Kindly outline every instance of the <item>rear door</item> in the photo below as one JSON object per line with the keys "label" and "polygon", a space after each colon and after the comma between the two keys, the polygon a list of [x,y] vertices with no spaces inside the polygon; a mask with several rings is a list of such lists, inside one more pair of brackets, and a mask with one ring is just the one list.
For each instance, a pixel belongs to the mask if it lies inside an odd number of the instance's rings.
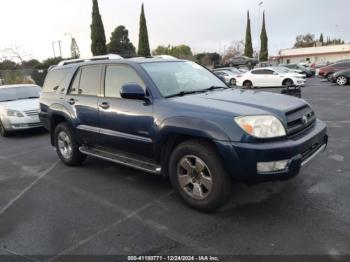
{"label": "rear door", "polygon": [[153,129],[154,123],[152,103],[146,101],[133,99],[127,99],[121,98],[120,93],[121,88],[124,84],[131,83],[136,83],[146,90],[146,86],[143,80],[131,66],[123,64],[106,65],[105,72],[104,91],[102,96],[99,100],[99,116],[100,122],[101,144],[102,146],[120,150],[150,158],[153,158]]}
{"label": "rear door", "polygon": [[90,144],[96,143],[99,137],[98,135],[99,131],[98,108],[98,95],[100,94],[101,86],[101,80],[103,65],[90,65],[88,66],[84,66],[78,69],[66,97],[66,102],[72,107],[73,117],[75,119],[75,123],[78,135],[82,142]]}
{"label": "rear door", "polygon": [[256,87],[264,86],[265,84],[264,74],[264,70],[262,69],[256,69],[251,71],[251,80],[253,84],[253,86],[258,86]]}

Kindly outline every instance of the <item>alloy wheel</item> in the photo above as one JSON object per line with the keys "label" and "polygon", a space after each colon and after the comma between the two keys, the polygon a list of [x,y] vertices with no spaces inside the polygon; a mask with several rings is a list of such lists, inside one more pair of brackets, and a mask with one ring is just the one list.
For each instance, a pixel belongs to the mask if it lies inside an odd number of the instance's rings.
{"label": "alloy wheel", "polygon": [[345,85],[347,82],[347,81],[346,77],[342,76],[339,76],[336,80],[337,84],[341,86]]}
{"label": "alloy wheel", "polygon": [[61,154],[65,159],[70,159],[72,156],[72,143],[69,137],[66,132],[62,131],[58,134],[58,147]]}
{"label": "alloy wheel", "polygon": [[202,200],[206,198],[211,193],[213,185],[212,176],[210,171],[208,167],[203,160],[196,156],[191,155],[187,155],[182,157],[178,164],[177,169],[177,173],[178,181],[182,190],[188,195],[194,199],[198,200]]}

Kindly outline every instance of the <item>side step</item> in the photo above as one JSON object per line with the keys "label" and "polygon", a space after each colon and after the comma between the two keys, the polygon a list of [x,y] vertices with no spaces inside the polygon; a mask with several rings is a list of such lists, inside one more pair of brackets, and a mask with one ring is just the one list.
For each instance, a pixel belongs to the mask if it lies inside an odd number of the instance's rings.
{"label": "side step", "polygon": [[160,174],[161,172],[161,167],[153,163],[144,161],[145,160],[140,160],[135,158],[131,158],[129,155],[125,155],[120,152],[117,153],[111,152],[97,148],[90,147],[86,146],[81,146],[79,149],[80,152],[84,154],[105,160],[137,169],[150,173],[156,174]]}

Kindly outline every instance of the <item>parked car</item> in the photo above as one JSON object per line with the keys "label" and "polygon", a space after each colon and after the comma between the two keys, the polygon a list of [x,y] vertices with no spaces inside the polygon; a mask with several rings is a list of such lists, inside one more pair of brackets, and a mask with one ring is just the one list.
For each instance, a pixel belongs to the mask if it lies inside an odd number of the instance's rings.
{"label": "parked car", "polygon": [[10,135],[10,132],[34,128],[42,127],[42,124],[39,119],[39,94],[41,90],[40,86],[32,85],[6,85],[0,87],[0,133],[4,136]]}
{"label": "parked car", "polygon": [[317,118],[310,105],[303,100],[284,95],[229,88],[211,72],[198,64],[184,60],[146,58],[109,60],[107,56],[104,60],[79,62],[75,63],[66,61],[48,71],[40,101],[41,108],[40,117],[51,134],[51,144],[56,147],[57,154],[66,165],[75,166],[82,164],[87,155],[118,163],[152,173],[169,177],[174,188],[187,204],[200,210],[212,210],[222,205],[232,192],[231,181],[285,180],[293,177],[318,154],[325,149],[327,142],[327,134],[326,125]]}
{"label": "parked car", "polygon": [[305,67],[299,64],[282,64],[280,65],[286,67],[290,69],[299,70],[303,73],[306,74],[307,77],[311,77],[315,75],[315,71]]}
{"label": "parked car", "polygon": [[265,87],[278,87],[285,86],[283,87],[294,86],[302,86],[306,83],[304,77],[298,76],[294,73],[289,73],[277,68],[269,67],[267,68],[262,68],[254,69],[244,74],[237,76],[236,81],[236,85],[246,88]]}
{"label": "parked car", "polygon": [[271,63],[267,62],[260,62],[256,64],[255,68],[272,67],[273,65]]}
{"label": "parked car", "polygon": [[282,66],[276,66],[273,68],[277,68],[276,69],[286,73],[290,73],[294,74],[298,77],[306,78],[306,74],[304,73],[300,70],[292,69]]}
{"label": "parked car", "polygon": [[240,74],[240,72],[238,73],[233,73],[232,71],[224,70],[213,70],[214,74],[220,77],[224,80],[226,84],[233,86],[236,85],[236,76]]}
{"label": "parked car", "polygon": [[245,66],[249,68],[250,69],[254,67],[258,62],[258,59],[246,57],[247,56],[238,56],[240,57],[235,57],[228,59],[228,60],[225,65],[226,66],[232,67],[239,66]]}
{"label": "parked car", "polygon": [[213,68],[213,72],[218,71],[229,71],[235,74],[241,74],[242,72],[238,69],[234,67],[222,67],[214,69]]}
{"label": "parked car", "polygon": [[332,82],[336,83],[340,86],[343,86],[349,83],[350,75],[350,69],[345,69],[347,70],[344,70],[333,73],[332,78]]}
{"label": "parked car", "polygon": [[332,64],[328,66],[320,68],[319,72],[319,76],[320,76],[327,79],[328,81],[332,81],[333,77],[333,74],[336,72],[348,69],[350,69],[350,62],[340,62],[342,63],[338,63]]}

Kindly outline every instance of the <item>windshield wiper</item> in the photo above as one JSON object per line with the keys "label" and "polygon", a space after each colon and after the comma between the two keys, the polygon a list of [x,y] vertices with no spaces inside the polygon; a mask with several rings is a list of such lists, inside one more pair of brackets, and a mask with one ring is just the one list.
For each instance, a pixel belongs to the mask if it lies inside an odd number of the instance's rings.
{"label": "windshield wiper", "polygon": [[181,91],[177,93],[171,95],[165,96],[165,98],[169,98],[173,97],[182,96],[189,94],[200,93],[207,91],[205,90],[197,90],[195,91]]}
{"label": "windshield wiper", "polygon": [[218,89],[226,89],[229,87],[221,86],[212,86],[210,87],[204,90],[209,91],[210,91]]}

